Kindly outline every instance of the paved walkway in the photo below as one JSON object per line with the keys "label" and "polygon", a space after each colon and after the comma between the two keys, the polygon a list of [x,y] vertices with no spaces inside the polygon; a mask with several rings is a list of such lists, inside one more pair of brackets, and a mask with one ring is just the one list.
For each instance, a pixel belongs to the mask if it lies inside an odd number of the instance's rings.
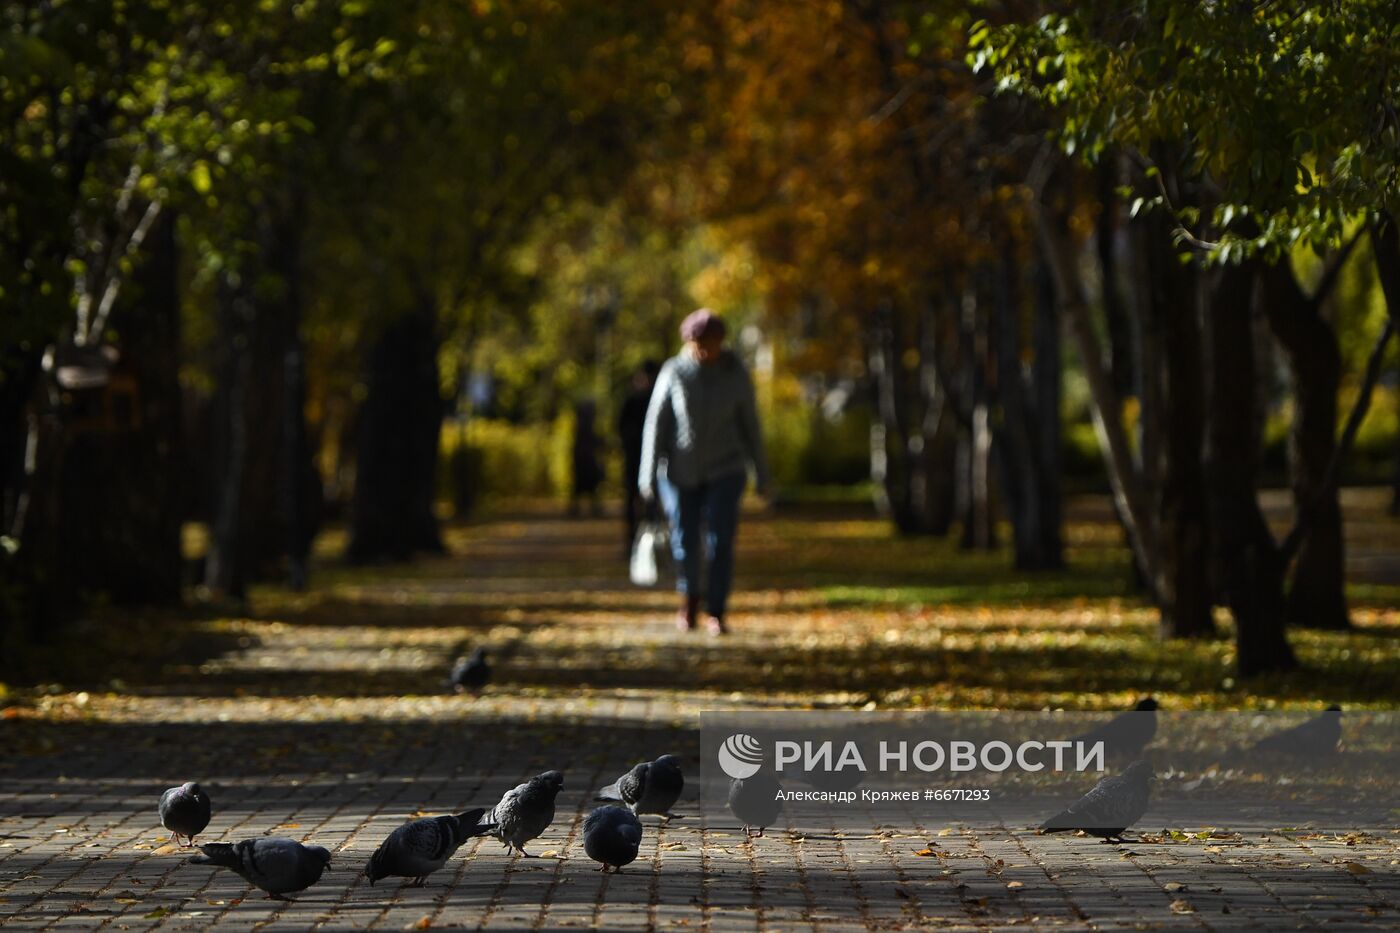
{"label": "paved walkway", "polygon": [[[699,817],[689,794],[668,826],[649,816],[641,860],[619,875],[603,876],[581,850],[580,827],[593,791],[639,759],[674,751],[696,769],[695,715],[703,708],[852,702],[838,691],[790,694],[765,690],[764,646],[782,638],[810,641],[809,678],[820,684],[823,639],[842,619],[750,575],[736,609],[741,631],[723,645],[671,630],[668,594],[631,591],[620,578],[612,525],[539,519],[480,526],[453,538],[454,556],[407,570],[327,573],[307,598],[264,595],[246,619],[208,624],[206,657],[175,660],[150,680],[87,693],[65,693],[0,723],[0,925],[16,930],[364,929],[849,930],[1053,928],[1336,929],[1400,926],[1400,836],[1237,833],[1185,840],[1150,832],[1140,841],[1112,847],[1087,838],[1035,835],[1022,827],[970,832],[945,824],[842,834],[804,826],[778,828],[750,842],[727,816]],[[504,789],[547,767],[567,773],[555,825],[532,847],[540,859],[508,858],[496,842],[474,840],[423,888],[368,884],[359,873],[380,839],[410,816],[492,804]],[[214,797],[215,819],[201,841],[232,840],[274,832],[322,844],[333,852],[332,872],[290,904],[266,901],[234,875],[189,865],[159,827],[153,810],[159,790],[185,779],[199,779]],[[499,677],[480,700],[443,695],[437,683],[454,655],[479,641],[496,648]],[[754,566],[782,566],[784,545],[764,523],[752,523],[743,544]]]}

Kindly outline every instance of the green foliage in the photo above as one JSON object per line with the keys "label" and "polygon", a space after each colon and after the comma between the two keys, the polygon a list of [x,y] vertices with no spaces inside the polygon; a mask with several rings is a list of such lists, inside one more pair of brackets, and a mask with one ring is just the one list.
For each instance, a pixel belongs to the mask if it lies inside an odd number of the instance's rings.
{"label": "green foliage", "polygon": [[1000,91],[1025,94],[1045,104],[1055,116],[1054,134],[1067,152],[1093,160],[1110,145],[1138,154],[1156,179],[1156,155],[1164,150],[1183,157],[1187,174],[1209,178],[1220,193],[1201,213],[1195,205],[1171,202],[1175,195],[1164,186],[1138,200],[1133,210],[1158,204],[1174,210],[1183,237],[1212,237],[1210,242],[1193,241],[1217,261],[1230,262],[1259,249],[1274,253],[1299,242],[1335,247],[1352,217],[1380,208],[1394,208],[1400,191],[1400,124],[1395,115],[1400,96],[1400,24],[1392,4],[1383,0],[1343,0],[1323,5],[1261,4],[1236,0],[1205,4],[1184,0],[1146,5],[1125,0],[1096,0],[1031,20],[972,26],[969,63],[994,75]]}

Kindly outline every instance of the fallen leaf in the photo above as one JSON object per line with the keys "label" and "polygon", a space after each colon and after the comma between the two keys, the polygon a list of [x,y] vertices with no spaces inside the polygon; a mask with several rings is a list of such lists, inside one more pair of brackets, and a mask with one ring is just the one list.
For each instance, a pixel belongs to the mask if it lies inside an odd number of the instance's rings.
{"label": "fallen leaf", "polygon": [[1171,902],[1170,907],[1171,911],[1179,914],[1194,913],[1195,909],[1190,902],[1184,899],[1178,899]]}
{"label": "fallen leaf", "polygon": [[1019,881],[1011,881],[1007,883],[1007,889],[1014,889],[1024,887],[1024,883]]}
{"label": "fallen leaf", "polygon": [[1169,893],[1175,893],[1187,890],[1187,885],[1179,882],[1168,882],[1163,885],[1164,890]]}
{"label": "fallen leaf", "polygon": [[1366,875],[1372,873],[1369,868],[1359,863],[1348,861],[1343,864],[1347,871],[1354,875]]}
{"label": "fallen leaf", "polygon": [[431,928],[432,924],[431,915],[424,915],[423,917],[405,929],[410,929],[423,930]]}
{"label": "fallen leaf", "polygon": [[924,857],[932,856],[936,854],[931,848],[924,848],[913,853],[915,856]]}
{"label": "fallen leaf", "polygon": [[162,906],[157,908],[144,916],[144,919],[159,919],[164,917],[173,912],[170,908]]}

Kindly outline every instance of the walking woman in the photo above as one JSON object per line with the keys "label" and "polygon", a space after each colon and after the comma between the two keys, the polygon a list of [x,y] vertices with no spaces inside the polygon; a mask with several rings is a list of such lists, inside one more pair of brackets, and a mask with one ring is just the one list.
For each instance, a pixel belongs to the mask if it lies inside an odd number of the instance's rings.
{"label": "walking woman", "polygon": [[709,581],[704,597],[708,633],[718,636],[726,632],[725,613],[733,575],[733,544],[748,467],[753,469],[759,494],[767,496],[768,476],[752,381],[738,357],[724,346],[726,328],[722,319],[706,308],[687,315],[679,330],[685,347],[663,365],[655,383],[646,416],[638,484],[645,499],[659,498],[670,524],[673,556],[679,569],[677,587],[682,599],[677,624],[684,630],[696,629],[700,610],[702,575]]}

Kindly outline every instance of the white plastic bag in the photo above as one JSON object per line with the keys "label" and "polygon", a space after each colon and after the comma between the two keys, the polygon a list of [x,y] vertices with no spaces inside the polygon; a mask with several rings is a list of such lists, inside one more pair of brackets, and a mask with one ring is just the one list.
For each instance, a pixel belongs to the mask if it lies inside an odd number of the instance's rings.
{"label": "white plastic bag", "polygon": [[629,567],[630,580],[635,585],[643,587],[655,586],[659,580],[658,553],[665,543],[665,526],[658,522],[645,521],[641,523],[633,543]]}

